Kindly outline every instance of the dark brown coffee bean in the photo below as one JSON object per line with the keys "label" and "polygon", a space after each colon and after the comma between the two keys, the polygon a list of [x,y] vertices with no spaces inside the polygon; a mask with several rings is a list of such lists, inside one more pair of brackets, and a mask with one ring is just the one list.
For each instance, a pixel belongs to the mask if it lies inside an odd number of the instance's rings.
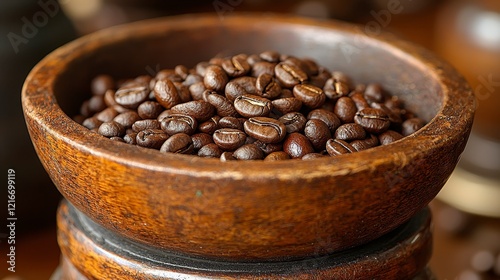
{"label": "dark brown coffee bean", "polygon": [[116,111],[113,107],[109,107],[94,115],[99,120],[103,122],[109,122],[111,121],[119,114],[117,110]]}
{"label": "dark brown coffee bean", "polygon": [[276,65],[276,63],[264,61],[260,61],[258,62],[257,62],[252,65],[251,74],[252,77],[257,77],[263,74],[268,74],[274,76],[275,76],[275,71],[274,69]]}
{"label": "dark brown coffee bean", "polygon": [[294,65],[288,64],[281,62],[275,66],[274,71],[275,76],[282,85],[287,88],[292,88],[296,85],[304,82],[308,80],[308,76],[303,70],[298,67]]}
{"label": "dark brown coffee bean", "polygon": [[318,108],[322,106],[325,101],[326,97],[322,89],[312,85],[308,84],[300,84],[293,87],[293,95],[298,99],[306,106],[312,109]]}
{"label": "dark brown coffee bean", "polygon": [[216,130],[220,128],[219,124],[220,118],[221,117],[216,115],[208,120],[200,124],[199,123],[198,130],[201,132],[209,134],[213,134],[215,131]]}
{"label": "dark brown coffee bean", "polygon": [[160,149],[161,152],[169,153],[190,154],[194,151],[192,140],[190,136],[184,133],[179,133],[169,137],[163,144]]}
{"label": "dark brown coffee bean", "polygon": [[127,133],[123,138],[125,142],[132,145],[136,145],[137,143],[136,139],[137,133],[133,132],[131,133]]}
{"label": "dark brown coffee bean", "polygon": [[271,101],[273,108],[282,114],[286,114],[292,112],[296,112],[300,110],[302,106],[302,102],[298,99],[294,97],[289,97],[287,98],[283,98],[275,99]]}
{"label": "dark brown coffee bean", "polygon": [[[317,75],[313,76],[310,77],[310,84],[323,89],[324,91],[324,86],[325,86],[327,81],[331,78],[331,73],[330,75],[329,71],[324,68],[320,67],[322,68],[319,68],[319,72]],[[325,91],[325,94],[328,98],[328,94],[327,96]]]}
{"label": "dark brown coffee bean", "polygon": [[256,83],[256,78],[252,77],[240,77],[234,79],[227,83],[225,90],[225,95],[228,100],[232,102],[238,97],[244,94],[257,94]]}
{"label": "dark brown coffee bean", "polygon": [[389,109],[385,104],[379,103],[371,103],[371,107],[377,109],[383,110],[387,115],[389,118],[389,120],[393,126],[399,127],[402,123],[403,120],[402,119],[400,109]]}
{"label": "dark brown coffee bean", "polygon": [[180,97],[175,86],[171,80],[165,79],[161,79],[156,81],[153,91],[155,98],[158,102],[160,104],[167,109],[169,109],[174,106],[180,103],[181,101]]}
{"label": "dark brown coffee bean", "polygon": [[403,109],[404,105],[402,100],[397,96],[390,96],[390,98],[387,98],[384,103],[385,106],[391,110],[399,110]]}
{"label": "dark brown coffee bean", "polygon": [[143,119],[154,119],[158,117],[160,113],[162,113],[164,109],[164,107],[157,102],[155,101],[145,101],[138,106],[137,111],[138,115]]}
{"label": "dark brown coffee bean", "polygon": [[272,105],[270,100],[266,98],[255,95],[245,94],[238,97],[234,100],[234,107],[237,112],[242,116],[249,118],[254,117],[263,117],[268,116],[272,109]]}
{"label": "dark brown coffee bean", "polygon": [[326,97],[332,100],[336,100],[349,94],[349,84],[341,80],[338,80],[333,77],[326,81],[324,86],[323,87]]}
{"label": "dark brown coffee bean", "polygon": [[204,81],[204,84],[207,89],[212,90],[219,92],[223,92],[224,89],[229,80],[229,79],[226,73],[223,69],[223,68],[217,65],[209,65],[206,69],[206,70],[203,81]]}
{"label": "dark brown coffee bean", "polygon": [[332,156],[336,156],[344,154],[353,153],[357,150],[348,143],[342,140],[338,139],[329,139],[326,144],[326,149],[329,155]]}
{"label": "dark brown coffee bean", "polygon": [[139,115],[134,111],[130,111],[119,114],[112,120],[120,124],[125,128],[131,128],[133,124],[137,121],[141,119]]}
{"label": "dark brown coffee bean", "polygon": [[386,145],[403,138],[403,135],[395,131],[391,130],[388,130],[383,133],[377,136],[381,145]]}
{"label": "dark brown coffee bean", "polygon": [[298,112],[290,112],[280,117],[279,120],[281,122],[285,125],[287,133],[301,132],[304,128],[306,124],[307,120],[304,116],[304,115]]}
{"label": "dark brown coffee bean", "polygon": [[247,136],[243,131],[235,129],[226,128],[222,128],[215,131],[213,137],[214,143],[218,145],[222,149],[227,151],[231,151],[237,149],[245,143]]}
{"label": "dark brown coffee bean", "polygon": [[283,148],[283,146],[281,142],[277,143],[266,143],[259,140],[257,140],[252,143],[256,145],[266,154],[266,155],[277,151],[281,151]]}
{"label": "dark brown coffee bean", "polygon": [[230,116],[233,117],[237,117],[238,113],[234,107],[232,102],[228,100],[225,96],[219,94],[214,91],[211,91],[207,90],[204,94],[205,97],[207,102],[211,104],[215,109],[218,115],[222,117]]}
{"label": "dark brown coffee bean", "polygon": [[263,159],[266,161],[284,160],[290,159],[290,157],[286,152],[282,151],[278,151],[269,154]]}
{"label": "dark brown coffee bean", "polygon": [[159,121],[160,121],[166,117],[167,117],[172,114],[171,110],[169,109],[162,111],[158,116],[156,119]]}
{"label": "dark brown coffee bean", "polygon": [[[302,59],[302,60],[294,58],[297,60],[302,62],[300,62],[300,67],[304,70],[309,77],[312,77],[318,75],[320,72],[320,68],[316,62],[314,60],[307,58]],[[285,63],[287,63],[287,61],[293,60],[293,58],[289,58]]]}
{"label": "dark brown coffee bean", "polygon": [[353,91],[349,96],[354,102],[358,111],[362,110],[366,108],[370,108],[370,105],[361,92]]}
{"label": "dark brown coffee bean", "polygon": [[279,62],[280,58],[280,54],[278,52],[269,50],[270,51],[265,51],[260,53],[259,55],[260,59],[261,59],[268,62],[275,62],[275,63]]}
{"label": "dark brown coffee bean", "polygon": [[181,103],[183,102],[187,102],[193,100],[191,94],[190,90],[189,92],[189,87],[184,85],[180,82],[173,82],[174,86],[175,86],[181,101]]}
{"label": "dark brown coffee bean", "polygon": [[237,129],[242,131],[244,130],[243,125],[244,122],[241,122],[238,118],[234,117],[224,117],[220,119],[218,123],[220,128],[230,128]]}
{"label": "dark brown coffee bean", "polygon": [[171,108],[172,113],[189,115],[195,118],[199,122],[203,122],[209,119],[213,116],[215,112],[215,108],[209,103],[202,100],[195,101],[191,101],[184,103],[179,104]]}
{"label": "dark brown coffee bean", "polygon": [[334,112],[343,123],[350,123],[354,122],[354,117],[357,111],[356,106],[354,102],[351,98],[347,97],[342,97],[337,100],[337,101],[334,108]]}
{"label": "dark brown coffee bean", "polygon": [[231,152],[223,152],[221,155],[220,160],[223,162],[235,160],[237,159],[233,157],[233,153]]}
{"label": "dark brown coffee bean", "polygon": [[294,67],[294,68],[302,70],[308,77],[316,75],[318,70],[317,67],[312,67],[305,62],[305,61],[292,56],[288,56],[287,58],[282,61],[283,63]]}
{"label": "dark brown coffee bean", "polygon": [[114,89],[115,85],[114,79],[111,76],[107,75],[100,75],[91,80],[91,91],[93,95],[99,95],[103,96],[107,90],[112,89]]}
{"label": "dark brown coffee bean", "polygon": [[123,86],[116,91],[114,97],[116,103],[126,108],[132,109],[136,108],[149,97],[150,90],[149,89],[149,85],[146,83],[132,82],[124,86]]}
{"label": "dark brown coffee bean", "polygon": [[197,155],[201,157],[216,158],[220,158],[223,152],[215,143],[210,143],[205,145],[198,150]]}
{"label": "dark brown coffee bean", "polygon": [[425,123],[422,119],[418,118],[411,118],[409,119],[408,119],[402,123],[402,132],[403,136],[407,136],[412,134],[414,133],[420,129],[425,125]]}
{"label": "dark brown coffee bean", "polygon": [[330,130],[331,133],[334,133],[337,128],[341,125],[341,121],[340,120],[335,113],[332,112],[324,109],[317,109],[310,111],[307,117],[308,121],[309,120],[317,119],[322,121],[327,125]]}
{"label": "dark brown coffee bean", "polygon": [[171,136],[175,134],[182,133],[189,135],[192,135],[196,131],[198,124],[195,118],[189,115],[183,114],[173,114],[163,119],[160,123],[162,130],[166,133]]}
{"label": "dark brown coffee bean", "polygon": [[118,123],[113,121],[109,121],[111,122],[104,122],[99,126],[98,133],[106,137],[120,137],[124,135],[125,133],[125,128]]}
{"label": "dark brown coffee bean", "polygon": [[344,124],[337,128],[335,132],[335,138],[340,140],[349,141],[365,139],[366,137],[366,133],[362,126],[356,123],[346,123],[348,124]]}
{"label": "dark brown coffee bean", "polygon": [[188,74],[184,81],[182,83],[189,88],[192,85],[199,82],[203,83],[203,77],[197,74],[189,73],[191,74]]}
{"label": "dark brown coffee bean", "polygon": [[191,136],[193,144],[193,146],[195,150],[199,150],[202,147],[210,143],[214,143],[211,135],[206,133],[196,133]]}
{"label": "dark brown coffee bean", "polygon": [[286,135],[286,129],[285,125],[278,120],[266,117],[256,117],[250,118],[244,123],[244,129],[247,134],[252,137],[265,143],[277,143],[283,140]]}
{"label": "dark brown coffee bean", "polygon": [[144,120],[139,120],[135,122],[132,126],[132,130],[135,132],[139,132],[146,129],[160,129],[160,123],[158,120],[154,119],[148,119]]}
{"label": "dark brown coffee bean", "polygon": [[102,95],[93,95],[88,101],[88,108],[92,113],[99,112],[103,110],[107,107],[104,101],[104,96]]}
{"label": "dark brown coffee bean", "polygon": [[114,136],[115,137],[110,137],[109,139],[113,141],[125,143],[125,140],[123,138]]}
{"label": "dark brown coffee bean", "polygon": [[249,64],[249,65],[253,67],[254,64],[260,61],[264,61],[259,57],[260,56],[256,54],[252,54],[247,57],[247,61]]}
{"label": "dark brown coffee bean", "polygon": [[196,74],[200,75],[201,76],[205,76],[207,68],[210,66],[210,63],[206,61],[204,61],[197,63],[195,66],[195,70]]}
{"label": "dark brown coffee bean", "polygon": [[382,88],[380,84],[369,84],[364,91],[365,98],[370,102],[384,103],[385,96]]}
{"label": "dark brown coffee bean", "polygon": [[95,117],[90,117],[92,118],[87,118],[83,121],[82,125],[88,129],[91,130],[99,127],[103,122],[104,121],[101,121]]}
{"label": "dark brown coffee bean", "polygon": [[111,107],[115,105],[118,105],[115,100],[114,95],[115,97],[115,90],[110,89],[106,91],[104,95],[104,100],[105,104],[109,107]]}
{"label": "dark brown coffee bean", "polygon": [[311,143],[307,137],[302,134],[298,133],[290,133],[285,139],[283,145],[283,151],[287,153],[291,158],[302,158],[304,155],[315,152],[313,147]]}
{"label": "dark brown coffee bean", "polygon": [[192,100],[202,100],[203,98],[203,93],[207,90],[203,82],[197,82],[189,86],[189,91],[191,95]]}
{"label": "dark brown coffee bean", "polygon": [[264,153],[259,147],[254,144],[246,144],[236,149],[233,153],[233,157],[237,159],[238,160],[260,160],[264,158]]}
{"label": "dark brown coffee bean", "polygon": [[366,139],[360,140],[355,140],[349,143],[357,150],[358,151],[359,151],[374,147],[379,145],[379,138],[376,136],[372,134],[370,135]]}
{"label": "dark brown coffee bean", "polygon": [[176,74],[182,78],[184,80],[186,79],[189,74],[189,69],[184,65],[176,65],[174,69],[175,74]]}
{"label": "dark brown coffee bean", "polygon": [[357,112],[354,119],[355,123],[363,127],[367,132],[371,133],[378,134],[382,133],[388,129],[390,125],[390,121],[388,116],[384,111],[380,109],[370,108],[366,108]]}
{"label": "dark brown coffee bean", "polygon": [[332,136],[328,126],[322,121],[317,119],[314,119],[307,121],[304,130],[304,134],[310,141],[314,148],[318,151],[324,150],[326,143]]}
{"label": "dark brown coffee bean", "polygon": [[232,77],[238,77],[246,75],[250,70],[251,68],[250,64],[247,61],[247,56],[244,54],[240,54],[227,59],[223,60],[221,65],[224,70],[227,74],[228,75]]}
{"label": "dark brown coffee bean", "polygon": [[310,153],[305,155],[300,159],[305,160],[312,160],[314,159],[326,157],[326,155],[319,153]]}
{"label": "dark brown coffee bean", "polygon": [[84,116],[87,117],[91,117],[94,112],[91,111],[89,107],[89,100],[85,100],[80,107],[79,113]]}
{"label": "dark brown coffee bean", "polygon": [[158,129],[145,129],[147,130],[140,131],[136,136],[136,143],[138,146],[155,149],[160,149],[160,148],[164,142],[168,139],[168,135],[163,131]]}
{"label": "dark brown coffee bean", "polygon": [[281,87],[277,81],[276,81],[272,75],[265,73],[263,73],[257,77],[256,84],[257,93],[261,96],[269,99],[273,99],[277,97],[281,94]]}
{"label": "dark brown coffee bean", "polygon": [[169,80],[173,82],[181,82],[183,79],[172,69],[162,69],[156,74],[155,79],[160,80]]}

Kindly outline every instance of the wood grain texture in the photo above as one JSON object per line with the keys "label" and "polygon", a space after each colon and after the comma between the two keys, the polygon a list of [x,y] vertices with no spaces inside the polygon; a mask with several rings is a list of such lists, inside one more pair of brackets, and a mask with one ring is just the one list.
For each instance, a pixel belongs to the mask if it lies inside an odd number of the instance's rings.
{"label": "wood grain texture", "polygon": [[[143,244],[161,249],[205,258],[249,261],[294,259],[327,254],[359,245],[382,236],[402,224],[430,202],[440,190],[455,166],[467,140],[473,120],[474,100],[472,92],[462,77],[451,67],[427,51],[387,34],[367,36],[362,27],[331,21],[317,21],[293,17],[246,14],[233,14],[221,20],[215,15],[181,16],[147,21],[109,29],[79,39],[55,51],[38,64],[28,76],[21,96],[27,125],[38,156],[60,192],[78,209],[109,230]],[[173,67],[177,64],[191,66],[218,54],[257,53],[270,49],[300,57],[310,57],[332,70],[344,71],[357,82],[379,82],[388,90],[402,99],[406,106],[429,123],[416,133],[392,144],[352,154],[309,161],[292,160],[284,162],[227,162],[190,156],[170,154],[114,142],[89,131],[67,117],[76,114],[79,104],[88,97],[90,80],[99,73],[112,74],[116,79],[146,74],[150,69]]]}
{"label": "wood grain texture", "polygon": [[383,237],[361,247],[328,256],[285,262],[240,263],[236,262],[220,262],[177,255],[163,251],[145,247],[126,239],[122,238],[92,222],[67,202],[63,202],[58,213],[58,240],[62,250],[61,278],[66,280],[107,279],[152,279],[156,280],[165,279],[360,279],[413,279],[418,275],[423,279],[430,279],[426,267],[431,254],[432,240],[430,229],[430,212],[427,208],[418,213],[410,221]]}

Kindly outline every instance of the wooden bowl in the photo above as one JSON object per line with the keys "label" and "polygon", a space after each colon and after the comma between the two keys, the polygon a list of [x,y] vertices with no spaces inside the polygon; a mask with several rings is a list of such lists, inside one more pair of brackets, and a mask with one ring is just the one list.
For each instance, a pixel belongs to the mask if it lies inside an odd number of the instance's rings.
{"label": "wooden bowl", "polygon": [[[473,94],[463,78],[452,68],[428,52],[390,35],[368,36],[362,27],[331,21],[318,21],[287,16],[244,14],[233,14],[220,18],[215,15],[188,15],[146,21],[108,29],[79,39],[53,52],[40,62],[27,77],[22,96],[25,116],[31,137],[41,161],[60,192],[78,209],[102,226],[133,241],[170,252],[214,259],[249,261],[294,259],[323,255],[362,244],[381,236],[405,222],[433,199],[444,184],[454,168],[467,140],[473,120],[474,104]],[[156,69],[174,67],[177,63],[192,66],[217,54],[257,53],[270,49],[300,57],[310,57],[332,70],[344,71],[357,82],[378,82],[405,102],[406,106],[429,123],[416,133],[392,144],[349,155],[307,161],[293,160],[277,162],[248,161],[222,163],[218,160],[164,153],[112,141],[91,132],[71,119],[84,99],[89,98],[89,82],[96,74],[107,73],[117,78],[134,77]]]}

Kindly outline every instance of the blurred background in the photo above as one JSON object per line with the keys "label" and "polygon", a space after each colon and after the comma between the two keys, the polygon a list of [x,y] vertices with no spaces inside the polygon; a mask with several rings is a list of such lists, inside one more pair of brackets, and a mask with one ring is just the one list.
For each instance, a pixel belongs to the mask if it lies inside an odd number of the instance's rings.
{"label": "blurred background", "polygon": [[[3,130],[0,134],[1,169],[5,174],[10,167],[16,171],[16,235],[17,273],[8,275],[6,269],[7,228],[0,228],[0,275],[0,279],[48,279],[58,265],[59,255],[56,238],[55,213],[61,198],[40,164],[30,141],[23,119],[20,97],[23,82],[30,69],[49,52],[68,41],[106,27],[153,17],[202,12],[218,14],[221,18],[234,12],[288,13],[317,18],[337,19],[364,25],[366,32],[389,31],[435,52],[452,64],[466,77],[476,94],[478,109],[472,135],[458,167],[436,200],[431,203],[434,216],[434,252],[430,265],[438,279],[456,279],[463,280],[500,279],[500,0],[419,0],[350,0],[310,1],[222,0],[201,1],[119,0],[1,0],[0,6],[0,124]],[[0,219],[6,221],[6,211],[1,210]],[[0,199],[6,206],[7,195],[2,195]]]}

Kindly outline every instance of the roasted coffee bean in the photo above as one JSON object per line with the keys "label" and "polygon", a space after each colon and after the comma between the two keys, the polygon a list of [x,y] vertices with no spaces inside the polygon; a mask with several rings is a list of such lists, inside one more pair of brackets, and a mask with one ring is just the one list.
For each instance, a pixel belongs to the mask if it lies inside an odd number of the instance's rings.
{"label": "roasted coffee bean", "polygon": [[356,123],[346,123],[348,124],[344,124],[337,128],[335,132],[335,138],[340,140],[349,141],[365,139],[366,135],[366,133],[362,126]]}
{"label": "roasted coffee bean", "polygon": [[318,151],[324,150],[326,143],[332,136],[329,127],[322,121],[317,119],[314,119],[307,121],[304,130],[304,134],[310,141],[314,148]]}
{"label": "roasted coffee bean", "polygon": [[295,57],[291,56],[287,56],[284,60],[282,60],[283,63],[294,67],[301,70],[309,77],[317,74],[318,69],[317,68],[313,69],[315,67],[310,68],[310,64],[309,66],[303,59],[299,59]]}
{"label": "roasted coffee bean", "polygon": [[256,78],[252,77],[240,77],[234,79],[227,83],[225,90],[225,95],[228,100],[232,102],[238,97],[244,94],[257,94],[256,83]]}
{"label": "roasted coffee bean", "polygon": [[188,135],[192,135],[196,131],[198,124],[195,118],[189,115],[183,114],[173,114],[163,119],[160,123],[162,130],[166,133],[171,136],[178,133],[183,133]]}
{"label": "roasted coffee bean", "polygon": [[310,153],[305,155],[300,159],[305,160],[311,160],[319,158],[322,158],[326,156],[326,155],[319,153]]}
{"label": "roasted coffee bean", "polygon": [[279,62],[280,58],[280,53],[277,53],[279,52],[268,50],[270,51],[265,51],[260,53],[259,55],[260,59],[261,59],[268,62],[275,62],[275,63]]}
{"label": "roasted coffee bean", "polygon": [[202,100],[204,92],[207,90],[203,82],[197,82],[189,86],[189,91],[191,95],[192,100]]}
{"label": "roasted coffee bean", "polygon": [[231,128],[240,130],[244,131],[243,124],[245,122],[241,122],[238,118],[234,117],[224,117],[219,120],[218,124],[220,128]]}
{"label": "roasted coffee bean", "polygon": [[279,120],[281,122],[285,125],[287,133],[290,134],[290,133],[299,132],[303,131],[303,130],[306,125],[307,120],[304,116],[304,115],[298,112],[290,112],[280,117]]}
{"label": "roasted coffee bean", "polygon": [[260,61],[253,64],[251,71],[251,76],[253,77],[257,77],[263,74],[268,74],[274,76],[275,76],[275,71],[274,69],[276,65],[276,63],[264,61]]}
{"label": "roasted coffee bean", "polygon": [[276,99],[271,101],[273,108],[283,115],[292,112],[296,112],[300,110],[302,106],[302,102],[298,99],[294,97],[288,97],[286,98],[282,98]]}
{"label": "roasted coffee bean", "polygon": [[181,103],[181,99],[173,82],[167,79],[161,79],[156,81],[153,91],[155,99],[156,97],[157,102],[167,109],[169,109],[177,104]]}
{"label": "roasted coffee bean", "polygon": [[259,56],[260,55],[254,54],[252,54],[247,57],[247,61],[253,68],[253,66],[256,62],[263,61]]}
{"label": "roasted coffee bean", "polygon": [[403,135],[395,131],[391,130],[388,130],[383,133],[377,136],[381,145],[386,145],[403,138]]}
{"label": "roasted coffee bean", "polygon": [[144,120],[139,120],[135,122],[132,126],[132,130],[135,132],[139,132],[146,129],[160,129],[160,123],[158,120],[154,119],[148,119]]}
{"label": "roasted coffee bean", "polygon": [[300,61],[299,62],[301,67],[306,73],[309,77],[312,77],[318,75],[320,72],[320,68],[317,63],[313,60],[308,58],[301,59],[295,58],[290,58],[283,62],[285,62],[285,63],[290,60]]}
{"label": "roasted coffee bean", "polygon": [[367,132],[372,133],[378,134],[382,133],[388,129],[390,125],[390,121],[388,116],[384,111],[380,109],[370,108],[366,108],[357,112],[354,118],[355,123],[363,127]]}
{"label": "roasted coffee bean", "polygon": [[125,143],[125,140],[123,138],[114,136],[115,137],[110,137],[109,139],[113,141]]}
{"label": "roasted coffee bean", "polygon": [[210,63],[205,61],[203,61],[196,64],[195,69],[196,74],[197,74],[203,77],[204,76],[205,76],[207,68],[210,66]]}
{"label": "roasted coffee bean", "polygon": [[199,150],[202,147],[210,143],[214,143],[211,135],[206,133],[196,133],[191,136],[193,144],[193,146],[195,150]]}
{"label": "roasted coffee bean", "polygon": [[391,110],[399,110],[403,109],[403,101],[397,96],[390,96],[390,98],[387,98],[384,103],[385,106]]}
{"label": "roasted coffee bean", "polygon": [[125,133],[125,129],[123,126],[116,122],[112,121],[108,122],[104,122],[100,125],[98,129],[98,133],[104,136],[109,138],[112,137],[120,137],[124,135]]}
{"label": "roasted coffee bean", "polygon": [[175,86],[181,101],[181,103],[183,102],[187,102],[193,100],[191,94],[190,90],[189,92],[189,87],[184,85],[180,82],[173,82],[174,86]]}
{"label": "roasted coffee bean", "polygon": [[389,109],[385,104],[379,103],[371,103],[371,107],[376,109],[380,109],[384,111],[387,115],[389,117],[389,121],[390,121],[392,125],[399,127],[401,125],[402,121],[401,112],[400,114],[400,109]]}
{"label": "roasted coffee bean", "polygon": [[87,128],[87,129],[92,130],[99,127],[103,122],[95,117],[90,117],[92,118],[87,118],[83,121],[82,125]]}
{"label": "roasted coffee bean", "polygon": [[416,132],[418,130],[422,128],[425,124],[425,123],[422,119],[418,118],[412,118],[408,119],[402,123],[402,134],[403,136],[407,136],[412,134]]}
{"label": "roasted coffee bean", "polygon": [[219,92],[223,92],[224,89],[229,80],[229,79],[226,73],[223,69],[223,68],[217,65],[209,65],[206,69],[206,70],[203,81],[206,88],[210,90],[218,91]]}
{"label": "roasted coffee bean", "polygon": [[137,121],[141,119],[137,112],[133,111],[129,111],[117,115],[113,120],[114,121],[120,124],[125,128],[131,128],[133,124]]}
{"label": "roasted coffee bean", "polygon": [[220,128],[219,124],[220,118],[220,116],[214,116],[208,120],[200,124],[199,123],[198,130],[201,132],[209,134],[213,134],[215,131],[216,130]]}
{"label": "roasted coffee bean", "polygon": [[127,133],[123,138],[125,142],[132,145],[136,145],[137,143],[136,139],[137,133],[135,132],[131,132],[133,133]]}
{"label": "roasted coffee bean", "polygon": [[236,160],[237,159],[233,157],[233,153],[232,152],[228,152],[226,151],[221,154],[220,160],[223,162]]}
{"label": "roasted coffee bean", "polygon": [[325,101],[326,97],[322,89],[312,85],[308,84],[300,84],[293,87],[293,95],[298,99],[306,106],[312,109],[318,108],[322,106]]}
{"label": "roasted coffee bean", "polygon": [[136,142],[138,146],[155,149],[160,149],[160,148],[164,142],[168,139],[168,135],[163,131],[158,129],[145,129],[147,130],[140,131],[136,136]]}
{"label": "roasted coffee bean", "polygon": [[109,107],[116,105],[118,105],[115,100],[114,95],[115,97],[115,90],[110,89],[106,91],[104,95],[104,100],[105,104]]}
{"label": "roasted coffee bean", "polygon": [[326,144],[326,149],[329,155],[332,156],[336,156],[344,154],[353,153],[357,150],[348,143],[342,140],[338,139],[329,139]]}
{"label": "roasted coffee bean", "polygon": [[277,151],[281,151],[283,148],[283,146],[281,142],[277,143],[266,143],[259,140],[257,140],[252,143],[256,145],[266,154],[266,155]]}
{"label": "roasted coffee bean", "polygon": [[191,137],[188,135],[184,133],[179,133],[169,137],[163,144],[160,149],[161,152],[169,153],[190,154],[194,151],[193,143]]}
{"label": "roasted coffee bean", "polygon": [[123,86],[116,91],[114,97],[116,103],[126,108],[133,109],[137,108],[138,106],[148,98],[150,92],[148,83],[132,82],[124,86]]}
{"label": "roasted coffee bean", "polygon": [[357,150],[358,151],[359,151],[374,147],[379,145],[379,138],[372,134],[365,139],[361,140],[355,140],[349,143]]}
{"label": "roasted coffee bean", "polygon": [[272,107],[271,100],[256,95],[244,94],[235,99],[233,104],[235,109],[240,115],[248,118],[257,117],[263,117],[268,116],[271,111]]}
{"label": "roasted coffee bean", "polygon": [[184,65],[176,65],[174,69],[175,74],[176,74],[182,78],[184,80],[186,79],[189,74],[189,69]]}
{"label": "roasted coffee bean", "polygon": [[285,139],[283,145],[283,151],[287,153],[291,158],[302,158],[304,155],[315,152],[312,144],[307,137],[302,134],[298,133],[290,133]]}
{"label": "roasted coffee bean", "polygon": [[[324,91],[324,86],[325,86],[327,81],[331,78],[331,73],[330,75],[329,71],[324,68],[320,67],[322,68],[319,68],[319,72],[317,75],[313,76],[310,77],[310,84],[323,89]],[[325,91],[325,94],[328,98],[328,94],[327,96]]]}
{"label": "roasted coffee bean", "polygon": [[185,86],[189,87],[194,84],[199,82],[203,83],[203,77],[199,75],[194,73],[190,73],[190,75],[189,73],[183,82],[182,82]]}
{"label": "roasted coffee bean", "polygon": [[92,113],[100,112],[100,111],[104,110],[107,106],[104,101],[104,96],[102,95],[93,95],[88,101],[88,110]]}
{"label": "roasted coffee bean", "polygon": [[335,79],[334,77],[328,79],[323,87],[326,97],[332,100],[336,100],[349,94],[349,88],[348,84],[344,81]]}
{"label": "roasted coffee bean", "polygon": [[309,120],[317,119],[322,121],[327,125],[331,132],[332,133],[334,133],[337,128],[341,125],[341,120],[331,111],[329,111],[325,109],[316,109],[311,111],[310,111],[307,117],[308,121]]}
{"label": "roasted coffee bean", "polygon": [[197,100],[179,104],[171,108],[172,113],[189,115],[195,118],[199,122],[203,122],[207,120],[213,116],[215,112],[215,108],[209,103],[202,100]]}
{"label": "roasted coffee bean", "polygon": [[358,111],[362,110],[366,108],[370,108],[370,105],[364,96],[363,93],[355,91],[353,91],[353,92],[349,94],[349,96],[354,102]]}
{"label": "roasted coffee bean", "polygon": [[211,104],[215,109],[217,114],[218,115],[222,117],[230,116],[233,117],[237,117],[238,113],[233,105],[234,104],[230,101],[224,96],[217,93],[216,92],[207,90],[204,94],[205,97],[207,102]]}
{"label": "roasted coffee bean", "polygon": [[106,91],[110,89],[114,89],[115,85],[114,79],[111,76],[107,75],[100,75],[91,80],[91,93],[94,95],[104,95]]}
{"label": "roasted coffee bean", "polygon": [[347,97],[342,97],[337,100],[337,101],[334,108],[334,112],[343,123],[350,123],[354,122],[354,117],[357,111],[356,106],[354,102],[351,98]]}
{"label": "roasted coffee bean", "polygon": [[171,110],[169,109],[167,109],[165,110],[159,114],[157,118],[155,118],[159,121],[160,121],[166,117],[167,117],[172,114]]}
{"label": "roasted coffee bean", "polygon": [[178,82],[182,81],[182,77],[181,77],[172,69],[162,69],[156,74],[155,78],[158,80],[162,80],[167,79],[173,82]]}
{"label": "roasted coffee bean", "polygon": [[364,91],[364,94],[366,98],[369,102],[372,102],[383,103],[385,98],[383,90],[380,84],[369,84]]}
{"label": "roasted coffee bean", "polygon": [[244,129],[247,134],[252,137],[265,143],[277,143],[283,140],[286,135],[286,128],[284,124],[279,121],[275,119],[264,117],[255,117],[253,118],[249,118],[244,124]]}
{"label": "roasted coffee bean", "polygon": [[244,144],[246,140],[247,136],[243,131],[235,129],[226,128],[222,128],[215,131],[213,137],[214,143],[218,145],[222,149],[228,151],[232,151],[238,148]]}
{"label": "roasted coffee bean", "polygon": [[308,80],[308,76],[303,70],[298,67],[294,65],[281,62],[274,67],[274,72],[275,76],[278,80],[283,86],[288,88],[292,88],[296,85],[304,82]]}
{"label": "roasted coffee bean", "polygon": [[223,60],[221,65],[224,70],[229,76],[234,77],[239,77],[245,75],[250,71],[251,67],[250,65],[247,61],[247,56],[244,54],[240,54],[227,59]]}
{"label": "roasted coffee bean", "polygon": [[258,95],[269,99],[273,99],[277,97],[281,94],[281,87],[277,81],[276,81],[272,75],[265,73],[258,76],[256,82],[256,87]]}
{"label": "roasted coffee bean", "polygon": [[263,159],[266,161],[284,160],[290,159],[290,157],[286,152],[282,151],[278,151],[269,154]]}
{"label": "roasted coffee bean", "polygon": [[259,160],[263,159],[265,155],[263,151],[258,147],[254,144],[245,144],[234,151],[232,155],[238,160]]}
{"label": "roasted coffee bean", "polygon": [[220,158],[223,152],[215,143],[210,143],[205,145],[198,150],[197,155],[201,157],[218,158]]}
{"label": "roasted coffee bean", "polygon": [[109,122],[111,121],[119,114],[117,110],[112,107],[109,107],[94,115],[99,120],[103,122]]}
{"label": "roasted coffee bean", "polygon": [[164,107],[159,103],[155,101],[145,101],[138,106],[137,111],[138,115],[143,119],[154,119],[158,117],[160,113],[162,113],[164,109]]}

